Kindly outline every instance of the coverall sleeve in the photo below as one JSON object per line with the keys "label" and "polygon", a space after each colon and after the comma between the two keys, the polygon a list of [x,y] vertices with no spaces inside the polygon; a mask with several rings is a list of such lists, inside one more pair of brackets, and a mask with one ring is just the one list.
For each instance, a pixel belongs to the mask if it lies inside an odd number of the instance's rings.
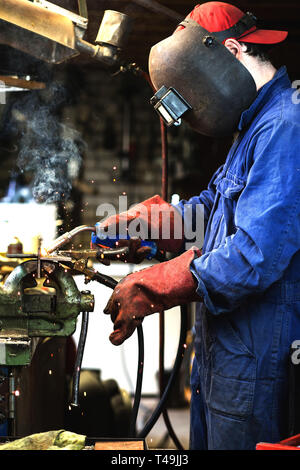
{"label": "coverall sleeve", "polygon": [[192,263],[191,270],[198,281],[197,293],[202,296],[207,307],[213,315],[232,311],[250,296],[262,293],[270,286],[282,277],[292,258],[300,250],[300,125],[279,120],[273,122],[267,132],[262,133],[256,140],[253,153],[253,162],[248,175],[246,184],[237,202],[235,217],[236,232],[232,236],[227,236],[220,246],[206,253]]}

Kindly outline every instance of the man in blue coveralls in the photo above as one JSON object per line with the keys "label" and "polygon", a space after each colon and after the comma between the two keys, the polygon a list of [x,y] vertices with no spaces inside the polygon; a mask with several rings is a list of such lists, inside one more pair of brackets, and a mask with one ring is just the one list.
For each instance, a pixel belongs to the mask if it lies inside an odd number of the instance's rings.
{"label": "man in blue coveralls", "polygon": [[[230,32],[221,42],[250,73],[256,85],[256,96],[249,106],[240,114],[237,126],[237,136],[224,164],[214,175],[206,190],[187,201],[181,201],[175,209],[157,195],[137,205],[135,209],[109,218],[103,223],[103,227],[119,227],[121,221],[131,221],[138,217],[144,225],[158,230],[156,240],[158,247],[179,255],[172,259],[131,274],[117,285],[105,309],[114,322],[114,330],[110,337],[112,343],[118,345],[130,336],[146,315],[192,301],[198,301],[195,328],[195,353],[191,381],[192,390],[191,411],[191,449],[219,449],[252,450],[259,441],[276,442],[287,436],[287,400],[288,392],[287,369],[289,348],[294,340],[300,339],[300,106],[293,100],[294,92],[284,66],[277,71],[261,52],[259,44],[274,44],[282,41],[287,37],[287,32],[260,30],[254,25],[242,33],[233,28],[244,14],[234,6],[219,2],[209,2],[196,6],[188,16],[210,32]],[[192,223],[184,219],[184,206],[204,204],[205,236],[202,251],[195,247],[184,250],[184,238],[175,238],[175,226]],[[173,231],[167,239],[161,235],[161,218],[152,221],[149,210],[153,204],[172,215]],[[146,248],[137,248],[141,260],[146,253]]]}

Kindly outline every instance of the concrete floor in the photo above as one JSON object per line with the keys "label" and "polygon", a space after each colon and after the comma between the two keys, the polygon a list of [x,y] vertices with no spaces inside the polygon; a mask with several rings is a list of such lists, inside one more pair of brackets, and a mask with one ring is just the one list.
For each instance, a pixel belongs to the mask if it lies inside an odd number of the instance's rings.
{"label": "concrete floor", "polygon": [[[169,408],[167,411],[173,429],[184,450],[188,450],[189,446],[189,428],[190,424],[189,411],[189,407],[184,407],[182,408]],[[162,416],[161,415],[146,438],[146,444],[149,449],[177,449],[177,448],[173,441],[169,436],[166,425]],[[142,429],[142,428],[148,421],[158,402],[156,399],[142,398],[140,405],[138,418],[137,421],[138,430]]]}

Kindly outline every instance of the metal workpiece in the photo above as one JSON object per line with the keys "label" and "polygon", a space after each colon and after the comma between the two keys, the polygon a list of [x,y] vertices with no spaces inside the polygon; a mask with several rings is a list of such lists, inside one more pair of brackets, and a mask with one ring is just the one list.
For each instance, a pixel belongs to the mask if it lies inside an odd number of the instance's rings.
{"label": "metal workpiece", "polygon": [[76,49],[85,54],[89,55],[95,59],[100,61],[109,66],[118,63],[120,58],[120,52],[125,45],[132,27],[133,20],[125,14],[111,10],[105,10],[94,45],[85,41],[81,38],[76,38]]}
{"label": "metal workpiece", "polygon": [[123,13],[117,11],[111,10],[105,10],[102,21],[100,26],[98,32],[95,42],[97,44],[108,44],[117,48],[123,48],[125,45],[129,34],[132,28],[133,21],[130,17]]}
{"label": "metal workpiece", "polygon": [[90,56],[108,65],[112,65],[119,61],[119,57],[121,50],[125,45],[132,27],[133,20],[125,14],[111,10],[106,10],[102,19],[94,45],[86,41],[79,37],[76,38],[76,48],[78,51]]}

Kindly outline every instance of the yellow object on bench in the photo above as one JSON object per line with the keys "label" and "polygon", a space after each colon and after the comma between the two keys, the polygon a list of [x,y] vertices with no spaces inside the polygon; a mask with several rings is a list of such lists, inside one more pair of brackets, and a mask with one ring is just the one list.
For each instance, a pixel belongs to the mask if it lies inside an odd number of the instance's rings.
{"label": "yellow object on bench", "polygon": [[77,434],[63,430],[58,430],[56,431],[51,431],[35,434],[9,442],[0,445],[0,450],[81,450],[85,447],[86,436]]}

